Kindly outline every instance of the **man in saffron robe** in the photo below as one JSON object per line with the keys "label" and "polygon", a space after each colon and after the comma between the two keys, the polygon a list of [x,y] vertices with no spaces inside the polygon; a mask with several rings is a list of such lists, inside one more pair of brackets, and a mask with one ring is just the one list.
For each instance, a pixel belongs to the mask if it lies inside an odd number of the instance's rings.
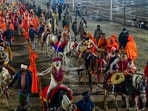
{"label": "man in saffron robe", "polygon": [[107,50],[108,40],[105,33],[102,33],[102,34],[98,41],[98,44],[97,44],[99,48]]}
{"label": "man in saffron robe", "polygon": [[29,35],[27,31],[26,31],[24,27],[22,30],[23,35],[28,42],[29,42]]}
{"label": "man in saffron robe", "polygon": [[132,59],[133,61],[137,58],[138,54],[138,52],[135,40],[134,39],[131,35],[128,35],[128,41],[125,47],[125,49],[127,53],[127,57]]}
{"label": "man in saffron robe", "polygon": [[119,45],[117,39],[117,35],[116,34],[112,34],[110,38],[110,43],[108,43],[108,51],[111,52],[111,49],[114,48],[117,50],[119,49]]}

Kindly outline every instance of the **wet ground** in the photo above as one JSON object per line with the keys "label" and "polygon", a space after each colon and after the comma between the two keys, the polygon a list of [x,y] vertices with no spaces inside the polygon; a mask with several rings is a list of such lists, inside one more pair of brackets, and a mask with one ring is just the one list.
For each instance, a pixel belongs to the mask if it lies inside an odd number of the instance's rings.
{"label": "wet ground", "polygon": [[[105,111],[103,107],[103,96],[104,92],[102,88],[98,87],[98,85],[102,87],[103,75],[102,73],[101,77],[101,81],[98,83],[95,76],[93,74],[93,84],[92,86],[93,88],[91,92],[90,89],[87,83],[84,82],[88,80],[87,74],[86,76],[84,72],[83,74],[83,78],[79,81],[78,76],[76,71],[71,71],[69,72],[65,72],[64,84],[66,85],[73,90],[74,96],[74,102],[78,101],[81,97],[81,93],[84,91],[90,91],[91,95],[91,98],[95,104],[97,106],[101,108],[101,111]],[[147,51],[148,43],[148,37],[147,39],[148,32],[140,29],[128,27],[126,27],[129,31],[134,37],[137,42],[137,46],[139,51],[139,55],[136,61],[136,65],[141,69],[141,73],[143,71],[143,67],[145,64],[146,60],[148,60],[148,49]],[[11,65],[18,71],[20,68],[20,64],[23,63],[28,65],[29,63],[29,59],[27,43],[23,37],[19,35],[15,35],[16,39],[13,44],[12,48],[13,52],[13,57],[14,57]],[[119,34],[122,29],[124,26],[117,24],[109,22],[93,22],[91,20],[88,24],[88,31],[93,32],[98,24],[100,24],[103,31],[104,33],[105,31],[108,36],[114,33]],[[18,105],[17,84],[16,84],[11,88],[10,89],[10,97],[9,102],[10,106],[11,107],[7,108],[6,104],[3,103],[3,99],[0,99],[0,111],[13,111],[17,106]],[[33,51],[37,52],[38,56],[37,63],[37,68],[39,72],[40,72],[46,69],[50,66],[52,58],[47,56],[46,54],[41,54],[40,47],[40,46],[37,42],[36,45],[36,49]],[[38,94],[31,94],[31,111],[42,111],[39,96]],[[40,77],[42,87],[46,86],[50,81],[49,82],[50,76],[48,75],[46,76]],[[112,97],[110,94],[107,99],[108,100],[109,110],[107,111],[115,111],[115,107],[112,101]],[[118,103],[121,110],[119,111],[125,111],[125,108],[121,108],[124,106],[120,96],[118,98]],[[74,64],[78,62],[79,61],[74,58],[72,58],[70,63]]]}

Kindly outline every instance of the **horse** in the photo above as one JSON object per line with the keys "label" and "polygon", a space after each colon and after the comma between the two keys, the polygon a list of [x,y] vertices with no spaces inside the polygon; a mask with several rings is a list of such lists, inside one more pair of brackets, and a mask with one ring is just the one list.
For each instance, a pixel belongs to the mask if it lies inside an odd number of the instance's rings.
{"label": "horse", "polygon": [[104,92],[104,105],[105,109],[108,109],[107,102],[107,95],[110,91],[114,98],[113,100],[115,103],[116,110],[118,111],[119,109],[117,101],[117,95],[121,95],[122,97],[125,101],[126,105],[126,109],[129,111],[131,110],[130,105],[130,97],[131,99],[134,95],[135,97],[135,102],[134,100],[136,110],[138,111],[139,109],[139,105],[138,107],[139,101],[139,96],[142,101],[142,111],[144,111],[146,107],[146,79],[144,75],[142,74],[138,74],[138,73],[126,75],[122,72],[111,73],[107,72],[105,77],[104,80],[103,86]]}
{"label": "horse", "polygon": [[0,52],[5,52],[7,57],[6,58],[8,62],[13,60],[13,53],[11,48],[8,42],[3,42],[1,43],[0,44]]}
{"label": "horse", "polygon": [[[79,42],[76,50],[77,52],[78,58],[82,58],[84,61],[85,69],[88,75],[88,81],[91,91],[92,89],[92,85],[91,87],[92,80],[92,76],[93,74],[97,76],[97,80],[99,81],[100,77],[99,78],[100,74],[101,73],[102,73],[104,69],[106,63],[102,55],[101,54],[103,50],[104,52],[104,50],[97,48],[96,51],[97,49],[96,53],[92,53],[94,52],[90,51],[89,46],[88,44],[88,46],[86,45],[81,41],[82,42]],[[87,50],[88,48],[89,50]]]}
{"label": "horse", "polygon": [[[53,89],[50,95],[48,99],[47,99],[46,97],[47,91],[50,86],[51,85],[47,85],[47,87],[46,85],[44,89],[43,87],[42,99],[43,103],[42,101],[43,105],[43,111],[47,111],[48,108],[50,110],[53,111],[60,109],[61,109],[65,111],[67,111],[69,106],[72,102],[73,101],[73,97],[71,92],[61,85],[60,85]],[[50,99],[50,103],[46,102],[49,101],[47,100]]]}
{"label": "horse", "polygon": [[49,47],[53,45],[58,39],[54,34],[48,33],[46,34],[44,31],[41,36],[41,50],[43,54],[44,52],[44,43],[45,45],[45,49],[47,54],[49,55]]}
{"label": "horse", "polygon": [[[132,74],[127,76],[125,80],[125,84],[124,85],[126,89],[125,88],[122,92],[122,94],[125,99],[127,111],[128,110],[130,111],[131,109],[130,105],[131,101],[130,103],[130,98],[133,98],[134,95],[134,99],[136,111],[142,110],[140,111],[145,111],[146,107],[146,95],[147,81],[146,76],[145,78],[144,74],[135,73],[137,74]],[[131,84],[131,87],[128,85]]]}
{"label": "horse", "polygon": [[43,54],[44,52],[44,43],[46,46],[45,45],[46,49],[46,53],[48,54],[49,57],[51,54],[56,54],[56,56],[62,56],[63,64],[67,64],[65,65],[69,64],[70,59],[69,61],[69,59],[70,55],[68,54],[70,54],[72,50],[71,48],[71,44],[73,43],[70,39],[67,44],[66,42],[66,45],[62,46],[62,44],[60,40],[58,40],[59,38],[53,34],[48,33],[45,38],[45,34],[44,36],[45,32],[44,32],[41,37],[41,42],[42,40],[41,45],[41,50]]}
{"label": "horse", "polygon": [[9,102],[8,101],[9,97],[9,93],[8,84],[10,83],[11,79],[11,77],[8,71],[5,67],[1,67],[0,78],[0,94],[3,98],[4,96],[5,102],[6,104],[9,109]]}

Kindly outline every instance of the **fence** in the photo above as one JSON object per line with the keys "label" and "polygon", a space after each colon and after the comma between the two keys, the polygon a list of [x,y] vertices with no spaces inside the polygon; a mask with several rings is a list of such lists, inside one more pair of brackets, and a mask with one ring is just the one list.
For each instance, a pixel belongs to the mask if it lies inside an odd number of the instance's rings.
{"label": "fence", "polygon": [[[148,27],[147,21],[148,19],[148,0],[145,0],[145,2],[138,2],[138,0],[132,1],[126,1],[128,2],[123,1],[113,0],[112,7],[112,21],[115,22],[127,25],[135,26],[138,27],[140,23],[144,22],[146,27]],[[112,0],[103,0],[105,1],[99,0],[65,0],[65,2],[69,4],[72,7],[79,3],[80,5],[80,9],[83,16],[91,17],[94,20],[110,20],[111,15],[110,17],[111,12],[110,7],[110,1]]]}

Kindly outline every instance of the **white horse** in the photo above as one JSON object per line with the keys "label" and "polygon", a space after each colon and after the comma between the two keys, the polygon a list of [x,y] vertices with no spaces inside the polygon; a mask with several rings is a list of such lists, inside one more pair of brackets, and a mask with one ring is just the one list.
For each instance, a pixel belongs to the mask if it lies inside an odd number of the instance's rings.
{"label": "white horse", "polygon": [[60,51],[59,53],[58,49],[59,49],[61,44],[62,44],[63,41],[61,40],[60,39],[56,49],[54,46],[56,43],[57,41],[58,43],[58,37],[56,35],[52,34],[50,34],[50,33],[46,35],[46,38],[45,36],[45,32],[43,32],[41,36],[41,50],[43,54],[44,52],[44,46],[45,44],[45,49],[48,56],[55,55],[53,56],[58,56],[62,57],[63,63],[63,64],[67,64],[65,65],[69,64],[70,60],[69,60],[70,58],[68,56],[72,49],[71,50],[71,45],[73,42],[71,40],[70,38],[68,42],[65,46],[64,48],[63,46],[63,52]]}
{"label": "white horse", "polygon": [[9,97],[8,85],[9,81],[10,83],[11,77],[8,71],[5,67],[1,67],[2,69],[0,73],[0,96],[3,97],[4,97],[6,105],[7,105],[8,108],[9,106],[9,105],[8,101]]}
{"label": "white horse", "polygon": [[[53,51],[53,49],[52,45],[59,39],[53,34],[48,33],[44,39],[45,33],[44,31],[41,36],[41,51],[43,54],[45,50],[48,56],[49,56],[51,51]],[[44,50],[44,46],[45,44],[45,48]],[[52,50],[50,50],[51,48]]]}
{"label": "white horse", "polygon": [[[145,76],[142,74],[132,74],[131,77],[132,86],[134,90],[135,98],[135,105],[136,111],[140,111],[138,110],[142,111],[145,111],[146,109],[146,100],[147,102],[146,95],[147,81],[147,80]],[[130,99],[131,95],[124,93],[123,92],[123,96],[125,97],[126,106],[127,110],[131,111],[129,110],[131,110],[130,103]],[[139,103],[141,99],[142,108],[140,110],[139,106]],[[127,82],[129,82],[128,80]],[[127,86],[128,88],[128,85]]]}

